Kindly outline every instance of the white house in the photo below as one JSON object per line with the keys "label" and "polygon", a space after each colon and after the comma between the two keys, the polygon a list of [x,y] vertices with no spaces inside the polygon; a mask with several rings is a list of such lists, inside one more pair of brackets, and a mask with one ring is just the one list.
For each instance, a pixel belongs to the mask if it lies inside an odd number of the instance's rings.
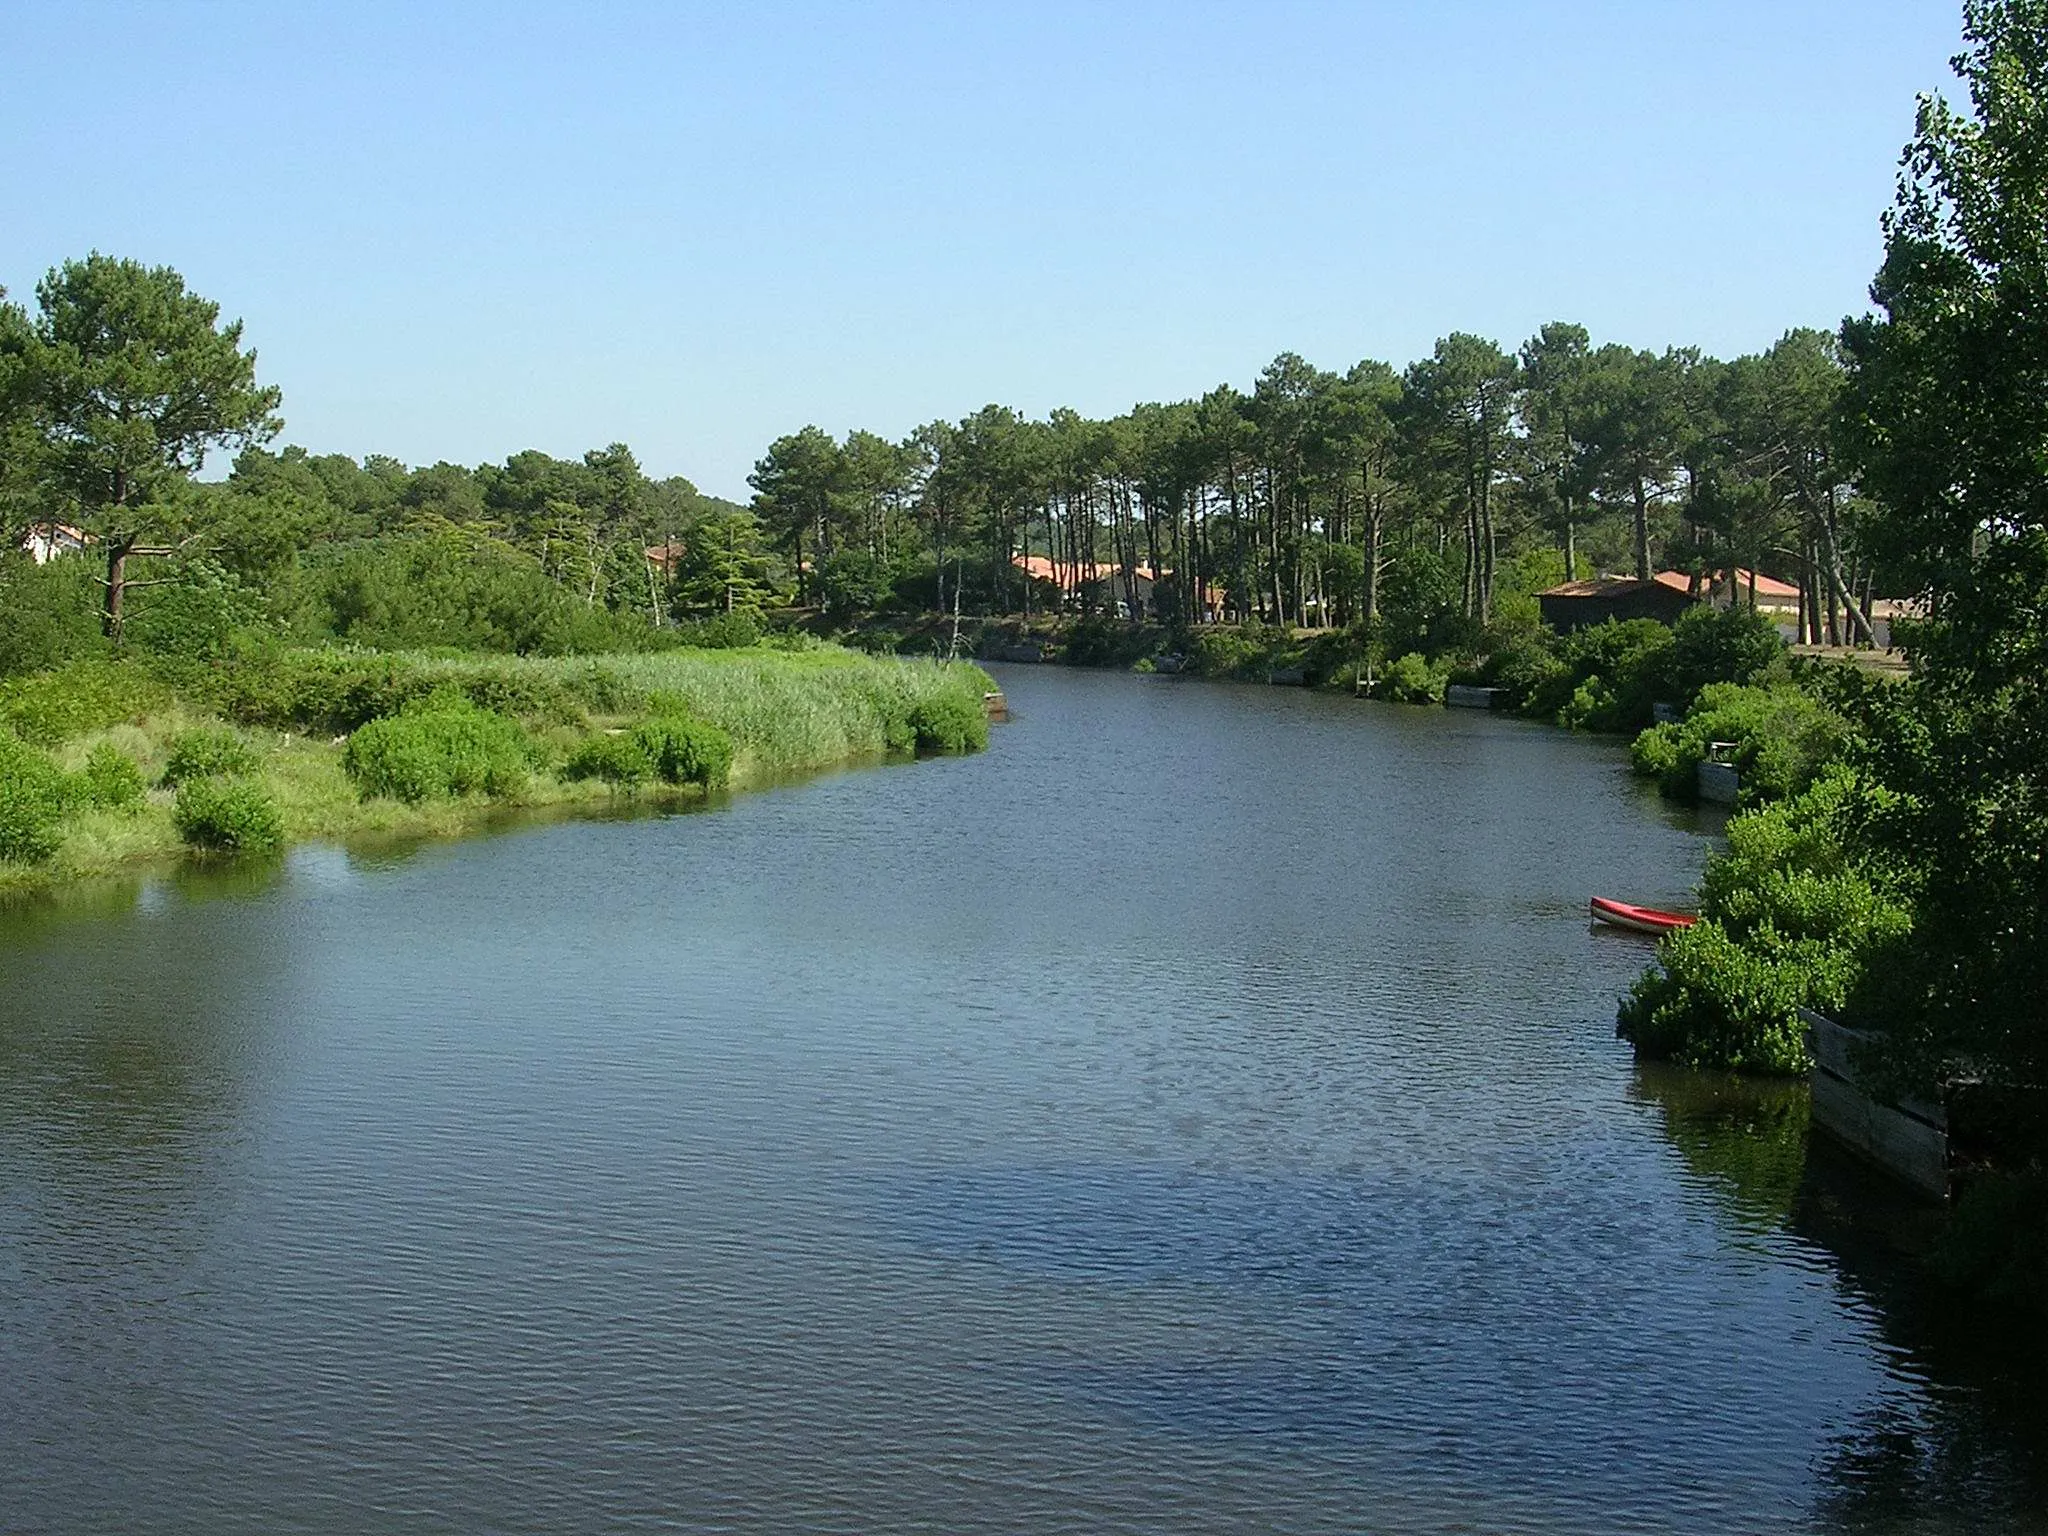
{"label": "white house", "polygon": [[31,526],[25,533],[21,547],[37,565],[45,564],[59,555],[82,552],[96,540],[89,533],[66,524],[53,522]]}

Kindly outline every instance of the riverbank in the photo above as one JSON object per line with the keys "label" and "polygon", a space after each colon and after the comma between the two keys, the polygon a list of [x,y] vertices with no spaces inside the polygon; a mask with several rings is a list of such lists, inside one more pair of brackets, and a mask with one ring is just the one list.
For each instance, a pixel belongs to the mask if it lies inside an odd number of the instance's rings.
{"label": "riverbank", "polygon": [[[219,857],[180,822],[179,786],[210,776],[183,760],[212,754],[198,766],[269,807],[275,820],[264,846],[376,836],[457,837],[512,809],[605,809],[630,800],[683,803],[845,764],[985,746],[982,695],[994,685],[977,666],[870,656],[822,645],[552,659],[317,650],[275,652],[171,668],[134,661],[84,663],[0,684],[0,714],[14,769],[0,768],[0,818],[27,829],[0,863],[0,895],[18,895],[193,857]],[[348,759],[348,741],[364,724],[417,712],[453,700],[477,719],[499,721],[518,759],[511,771],[465,793],[371,793]],[[653,721],[694,721],[725,741],[730,760],[700,775],[620,769],[617,754]]]}

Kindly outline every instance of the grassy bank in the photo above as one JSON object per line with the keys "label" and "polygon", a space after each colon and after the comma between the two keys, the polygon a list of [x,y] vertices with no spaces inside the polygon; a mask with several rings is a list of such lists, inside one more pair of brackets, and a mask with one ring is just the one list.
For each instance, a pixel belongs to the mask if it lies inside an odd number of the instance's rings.
{"label": "grassy bank", "polygon": [[846,763],[985,746],[981,694],[993,684],[974,666],[873,657],[825,646],[545,659],[341,651],[273,651],[175,668],[135,661],[91,661],[0,683],[0,894],[25,892],[186,858],[369,835],[456,836],[511,808],[613,806],[625,798],[684,800]]}

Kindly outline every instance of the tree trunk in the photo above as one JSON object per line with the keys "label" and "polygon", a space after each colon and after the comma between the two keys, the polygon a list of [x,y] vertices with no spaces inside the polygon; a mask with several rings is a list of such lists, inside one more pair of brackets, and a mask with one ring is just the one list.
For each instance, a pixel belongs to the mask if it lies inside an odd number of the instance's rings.
{"label": "tree trunk", "polygon": [[1633,478],[1634,522],[1634,551],[1636,579],[1646,581],[1651,580],[1647,496],[1647,489],[1643,475],[1639,471]]}

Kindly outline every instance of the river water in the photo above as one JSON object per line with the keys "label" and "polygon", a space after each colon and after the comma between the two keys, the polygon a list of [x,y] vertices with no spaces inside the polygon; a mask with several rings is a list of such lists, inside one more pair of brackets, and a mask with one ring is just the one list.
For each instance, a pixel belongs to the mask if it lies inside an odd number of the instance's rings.
{"label": "river water", "polygon": [[686,816],[558,824],[402,853],[303,849],[278,870],[166,880],[0,914],[0,1530],[186,1532],[1579,1532],[2041,1530],[2047,1483],[2037,1381],[1923,1320],[1890,1252],[1915,1215],[1825,1150],[1806,1151],[1803,1096],[1639,1071],[1612,1032],[1613,1000],[1649,952],[1584,921],[1588,893],[1681,902],[1704,854],[1703,830],[1636,787],[1612,747],[1478,715],[1048,668],[1004,672],[1018,717],[985,756],[834,775]]}

